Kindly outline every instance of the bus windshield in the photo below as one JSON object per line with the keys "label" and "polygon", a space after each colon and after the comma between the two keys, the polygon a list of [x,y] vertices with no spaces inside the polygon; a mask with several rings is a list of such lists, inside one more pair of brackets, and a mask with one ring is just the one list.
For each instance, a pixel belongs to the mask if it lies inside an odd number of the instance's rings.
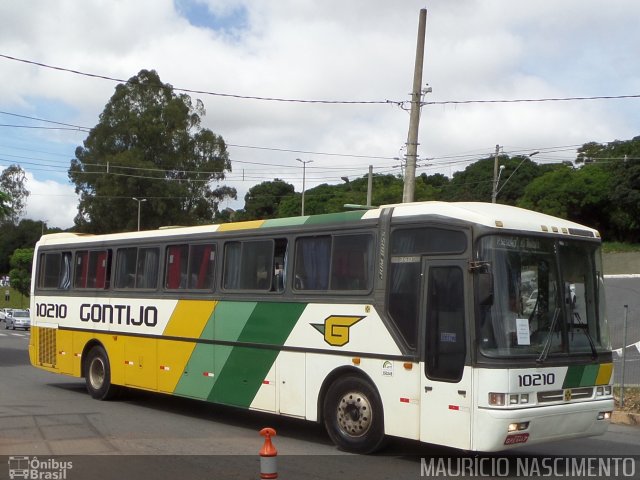
{"label": "bus windshield", "polygon": [[611,350],[605,312],[603,279],[599,247],[593,243],[551,238],[498,235],[481,237],[477,246],[477,260],[488,268],[493,280],[493,295],[491,300],[477,305],[478,319],[478,341],[481,354],[488,357],[534,357],[540,362],[557,355],[590,355],[595,358],[599,353]]}

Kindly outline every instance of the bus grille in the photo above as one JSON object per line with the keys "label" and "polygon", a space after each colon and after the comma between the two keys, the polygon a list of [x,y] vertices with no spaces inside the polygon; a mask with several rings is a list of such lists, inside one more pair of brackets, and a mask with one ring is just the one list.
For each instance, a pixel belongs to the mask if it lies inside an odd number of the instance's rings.
{"label": "bus grille", "polygon": [[52,367],[55,367],[56,363],[56,329],[48,328],[38,328],[38,334],[39,354],[38,358],[41,365]]}
{"label": "bus grille", "polygon": [[[555,390],[553,391],[539,392],[537,395],[538,403],[559,402],[564,401],[565,390]],[[593,395],[593,387],[585,387],[581,388],[575,388],[571,389],[571,400],[581,400],[591,398]]]}

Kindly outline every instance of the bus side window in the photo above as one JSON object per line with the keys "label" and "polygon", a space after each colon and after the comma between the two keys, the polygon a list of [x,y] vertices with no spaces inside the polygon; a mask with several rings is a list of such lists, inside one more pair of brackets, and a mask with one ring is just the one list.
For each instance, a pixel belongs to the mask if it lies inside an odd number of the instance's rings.
{"label": "bus side window", "polygon": [[136,277],[137,278],[135,287],[142,289],[152,289],[157,287],[158,272],[159,256],[159,252],[158,248],[140,248],[138,251],[138,255]]}
{"label": "bus side window", "polygon": [[108,270],[108,251],[77,251],[75,258],[74,288],[83,289],[87,288],[104,289],[106,284],[106,277]]}
{"label": "bus side window", "polygon": [[372,236],[368,234],[360,234],[356,235],[348,235],[334,236],[333,241],[331,275],[331,283],[330,288],[333,290],[368,290],[370,287],[370,266],[372,262]]}
{"label": "bus side window", "polygon": [[42,288],[51,288],[63,290],[67,290],[71,287],[72,269],[72,256],[71,252],[57,252],[55,253],[44,253],[40,258],[41,269],[39,273],[39,280],[38,285]]}
{"label": "bus side window", "polygon": [[223,285],[225,289],[269,291],[272,285],[274,249],[274,240],[258,240],[229,242],[225,244],[224,255]]}
{"label": "bus side window", "polygon": [[134,288],[135,284],[136,261],[137,255],[137,248],[122,248],[117,250],[116,259],[116,269],[115,288],[121,289]]}
{"label": "bus side window", "polygon": [[187,286],[187,264],[189,248],[187,244],[181,245],[171,245],[167,247],[166,257],[165,280],[165,289],[185,289]]}
{"label": "bus side window", "polygon": [[277,239],[275,243],[273,266],[274,269],[273,274],[273,283],[271,287],[271,291],[279,292],[283,292],[285,287],[286,281],[287,257],[287,239]]}
{"label": "bus side window", "polygon": [[76,254],[75,261],[74,288],[78,288],[82,289],[86,288],[87,284],[87,277],[89,265],[89,255],[88,251],[77,251]]}
{"label": "bus side window", "polygon": [[213,290],[214,286],[214,276],[215,256],[216,248],[215,244],[207,244],[203,245],[191,245],[190,249],[188,274],[187,274],[189,281],[188,288],[200,290]]}
{"label": "bus side window", "polygon": [[331,236],[308,237],[298,238],[295,243],[296,247],[294,278],[294,288],[297,290],[327,290],[329,283],[329,276],[331,256]]}

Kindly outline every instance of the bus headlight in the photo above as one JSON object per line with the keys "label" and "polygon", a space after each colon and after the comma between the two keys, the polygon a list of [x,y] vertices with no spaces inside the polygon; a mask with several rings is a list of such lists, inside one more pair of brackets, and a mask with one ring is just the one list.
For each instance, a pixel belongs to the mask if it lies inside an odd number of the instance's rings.
{"label": "bus headlight", "polygon": [[491,392],[489,394],[489,405],[494,406],[505,406],[508,400],[508,405],[512,406],[529,403],[529,393],[519,394],[512,394]]}
{"label": "bus headlight", "polygon": [[608,385],[604,386],[598,386],[596,389],[596,396],[610,396],[612,393],[612,387],[611,385]]}

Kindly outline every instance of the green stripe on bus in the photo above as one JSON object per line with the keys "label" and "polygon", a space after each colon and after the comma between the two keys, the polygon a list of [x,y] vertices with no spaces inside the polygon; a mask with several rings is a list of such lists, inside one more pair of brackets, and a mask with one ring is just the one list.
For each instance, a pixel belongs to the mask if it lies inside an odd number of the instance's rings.
{"label": "green stripe on bus", "polygon": [[[182,375],[175,388],[174,393],[195,398],[206,399],[209,394],[213,384],[213,378],[205,376],[208,371],[213,375],[214,369],[213,345],[201,344],[197,344],[194,349],[185,367]],[[216,309],[214,309],[201,333],[201,338],[213,338],[214,317]]]}
{"label": "green stripe on bus", "polygon": [[[244,407],[249,407],[278,355],[279,350],[275,349],[244,347],[226,347],[221,350],[230,349],[228,357],[221,369],[208,400],[226,404]],[[238,342],[251,342],[282,346],[296,324],[306,305],[297,303],[277,303],[265,302],[257,305],[238,338]]]}
{"label": "green stripe on bus", "polygon": [[310,216],[305,223],[306,225],[325,224],[335,223],[342,222],[347,222],[360,220],[367,211],[351,211],[349,212],[345,212],[328,214],[316,215]]}
{"label": "green stripe on bus", "polygon": [[[188,362],[183,375],[175,389],[176,394],[205,399],[209,397],[220,372],[228,357],[232,348],[207,344],[198,344],[194,350]],[[237,341],[239,336],[257,304],[256,302],[219,302],[202,332],[201,339],[208,340]]]}
{"label": "green stripe on bus", "polygon": [[267,219],[264,223],[261,228],[278,227],[295,226],[302,225],[306,222],[309,217],[307,216],[301,216],[297,217],[291,217],[275,219]]}
{"label": "green stripe on bus", "polygon": [[197,344],[174,391],[175,394],[201,399],[207,399],[211,391],[215,377],[206,375],[210,372],[213,376],[214,370],[214,346],[210,344]]}
{"label": "green stripe on bus", "polygon": [[601,365],[595,364],[597,365],[586,365],[583,372],[580,382],[580,386],[592,386],[596,384],[596,380],[600,366]]}
{"label": "green stripe on bus", "polygon": [[569,366],[565,378],[562,389],[571,388],[592,386],[596,385],[596,381],[601,367],[599,364],[591,365]]}
{"label": "green stripe on bus", "polygon": [[565,378],[562,389],[569,388],[574,388],[580,386],[580,383],[584,369],[583,365],[579,366],[569,366]]}

